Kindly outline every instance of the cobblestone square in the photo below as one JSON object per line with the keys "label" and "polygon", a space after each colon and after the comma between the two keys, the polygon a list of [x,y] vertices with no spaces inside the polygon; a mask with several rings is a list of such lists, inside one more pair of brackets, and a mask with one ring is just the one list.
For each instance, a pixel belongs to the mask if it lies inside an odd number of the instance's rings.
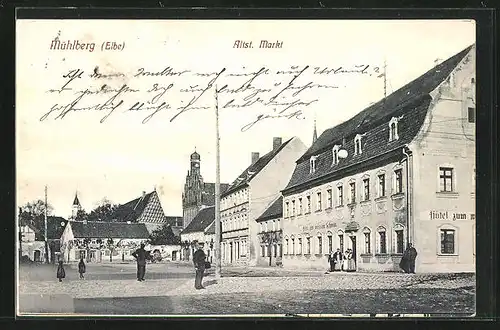
{"label": "cobblestone square", "polygon": [[217,315],[299,314],[308,315],[404,313],[409,314],[433,314],[470,315],[474,314],[475,294],[475,276],[471,274],[422,274],[382,273],[328,273],[316,271],[301,271],[272,268],[247,268],[239,267],[223,268],[222,279],[216,280],[212,272],[208,273],[204,279],[205,290],[195,290],[193,269],[189,263],[171,263],[151,264],[147,266],[146,281],[140,283],[136,279],[135,263],[89,265],[85,280],[79,279],[74,265],[67,265],[66,270],[67,277],[60,283],[55,277],[55,265],[21,266],[19,277],[20,313],[47,313],[101,315]]}

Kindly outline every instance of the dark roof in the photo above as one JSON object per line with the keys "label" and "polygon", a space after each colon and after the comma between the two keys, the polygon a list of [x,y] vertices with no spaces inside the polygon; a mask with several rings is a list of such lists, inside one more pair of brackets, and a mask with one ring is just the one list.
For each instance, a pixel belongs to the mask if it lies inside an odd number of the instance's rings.
{"label": "dark roof", "polygon": [[280,196],[268,206],[261,216],[256,219],[257,222],[278,218],[283,216],[283,196]]}
{"label": "dark roof", "polygon": [[[369,107],[347,121],[323,132],[319,138],[299,160],[288,184],[284,191],[330,174],[340,173],[345,169],[353,165],[358,164],[389,151],[401,148],[412,141],[419,131],[426,117],[431,99],[429,94],[445,80],[470,50],[471,46],[435,67],[418,78],[396,91],[383,100]],[[399,139],[389,143],[389,122],[392,117],[399,117],[398,126]],[[332,166],[333,158],[333,153],[332,149],[334,145],[341,145],[348,153],[348,158],[340,159],[337,165]],[[362,140],[362,155],[354,155],[354,138],[356,134],[363,134]],[[315,173],[309,173],[310,166],[309,160],[312,155],[317,156]]]}
{"label": "dark roof", "polygon": [[253,164],[248,167],[244,170],[221,196],[226,196],[235,191],[247,185],[267,164],[293,139],[293,137],[280,145],[280,147],[273,150],[261,157]]}
{"label": "dark roof", "polygon": [[75,197],[73,202],[73,206],[80,206],[80,203],[77,195],[75,193]]}
{"label": "dark roof", "polygon": [[[124,204],[117,206],[113,214],[112,218],[117,221],[124,222],[130,221],[131,222],[135,222],[139,220],[142,222],[165,223],[170,218],[165,216],[156,191],[152,191]],[[149,203],[151,206],[146,209]],[[145,213],[143,212],[149,210]]]}
{"label": "dark roof", "polygon": [[135,239],[146,239],[149,237],[149,233],[144,223],[109,222],[104,222],[90,221],[86,223],[79,221],[70,221],[71,227],[75,238],[112,238]]}
{"label": "dark roof", "polygon": [[214,221],[215,217],[215,206],[210,206],[200,210],[193,219],[188,225],[182,232],[182,234],[190,233],[195,232],[202,232]]}
{"label": "dark roof", "polygon": [[[202,205],[204,205],[208,206],[215,205],[215,183],[204,183],[202,194]],[[228,189],[229,185],[229,184],[225,183],[221,183],[220,186],[220,193],[222,194]]]}
{"label": "dark roof", "polygon": [[166,223],[172,226],[172,227],[181,226],[182,226],[183,222],[183,217],[181,216],[165,216],[164,221]]}
{"label": "dark roof", "polygon": [[[68,220],[62,217],[56,216],[48,216],[47,219],[47,238],[50,239],[60,239],[61,236],[65,228],[68,221]],[[60,224],[64,223],[64,225]]]}
{"label": "dark roof", "polygon": [[446,79],[473,46],[469,47],[438,65],[385,98],[363,110],[352,118],[332,128],[325,130],[316,141],[297,162],[300,162],[310,157],[335,144],[341,144],[343,138],[349,139],[353,138],[358,133],[362,134],[376,126],[382,121],[389,121],[392,116],[399,112],[403,107],[408,111],[412,109],[407,107],[423,95],[427,95]]}
{"label": "dark roof", "polygon": [[207,233],[205,234],[215,234],[215,221],[213,221],[211,225],[207,228],[205,232]]}

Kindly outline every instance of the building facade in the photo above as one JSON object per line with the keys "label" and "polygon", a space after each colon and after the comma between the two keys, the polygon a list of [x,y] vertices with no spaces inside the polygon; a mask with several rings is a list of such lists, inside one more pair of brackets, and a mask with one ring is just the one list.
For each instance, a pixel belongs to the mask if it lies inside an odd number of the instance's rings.
{"label": "building facade", "polygon": [[[182,197],[183,215],[183,228],[186,228],[200,210],[204,207],[215,205],[215,183],[205,183],[201,174],[201,157],[196,151],[190,155],[190,168],[187,173]],[[220,187],[222,193],[229,185],[221,182]]]}
{"label": "building facade", "polygon": [[349,120],[324,132],[298,162],[289,184],[283,191],[283,266],[288,267],[300,267],[324,269],[327,265],[327,255],[333,249],[352,250],[357,270],[398,271],[400,259],[409,242],[415,246],[418,252],[416,263],[418,272],[434,272],[475,271],[475,105],[475,47],[471,46],[440,64],[379,102],[364,110]]}
{"label": "building facade", "polygon": [[149,233],[144,223],[110,222],[88,221],[69,221],[65,228],[61,238],[61,257],[64,262],[72,262],[79,261],[81,257],[88,262],[108,262],[131,261],[135,260],[132,254],[142,243],[146,244],[149,237]]}
{"label": "building facade", "polygon": [[252,161],[250,166],[246,169],[240,175],[221,196],[222,253],[222,263],[227,264],[236,264],[257,265],[257,256],[260,252],[260,244],[258,235],[259,225],[255,220],[261,216],[268,206],[280,196],[280,192],[286,185],[293,173],[295,162],[307,149],[301,140],[295,137],[283,143],[281,138],[274,137],[273,142],[273,149],[262,157],[257,153],[252,153]]}
{"label": "building facade", "polygon": [[260,251],[257,255],[257,265],[262,266],[282,266],[282,246],[283,242],[281,225],[283,218],[283,197],[280,195],[276,200],[272,202],[262,215],[257,218],[256,221],[259,226],[258,235],[260,246]]}
{"label": "building facade", "polygon": [[215,237],[214,227],[215,219],[215,206],[211,206],[202,208],[185,229],[181,233],[181,242],[183,247],[182,252],[182,260],[188,261],[191,260],[193,255],[196,250],[196,244],[200,244],[207,257],[207,260],[211,260],[213,256],[213,248]]}

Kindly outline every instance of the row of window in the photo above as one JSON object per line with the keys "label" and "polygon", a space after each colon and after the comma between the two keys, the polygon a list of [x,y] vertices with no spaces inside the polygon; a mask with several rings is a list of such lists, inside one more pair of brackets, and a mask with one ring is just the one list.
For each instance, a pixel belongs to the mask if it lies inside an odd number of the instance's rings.
{"label": "row of window", "polygon": [[223,242],[222,245],[222,259],[226,261],[226,262],[230,262],[246,257],[248,244],[246,240],[240,240],[242,241],[227,242]]}
{"label": "row of window", "polygon": [[221,227],[223,232],[228,231],[241,229],[248,228],[248,219],[247,214],[242,214],[233,218],[227,219],[223,219],[221,222]]}
{"label": "row of window", "polygon": [[260,232],[275,231],[277,231],[281,229],[281,223],[280,219],[276,219],[271,221],[266,221],[260,222]]}
{"label": "row of window", "polygon": [[221,199],[221,209],[223,210],[243,203],[247,201],[249,197],[249,193],[248,188],[238,191],[233,193]]}
{"label": "row of window", "polygon": [[[326,236],[326,248],[324,248],[324,236],[319,233],[316,237],[306,236],[303,241],[302,237],[295,238],[292,234],[291,238],[285,237],[285,255],[318,254],[329,254],[334,248],[334,235],[329,232]],[[349,247],[355,246],[362,247],[361,254],[373,254],[372,239],[372,233],[370,229],[365,227],[362,232],[363,241],[362,245],[356,245],[356,236],[348,236],[347,239],[350,239]],[[405,231],[405,227],[401,225],[396,225],[393,229],[393,253],[400,254],[404,253],[406,236]],[[387,231],[385,227],[381,226],[376,229],[375,254],[388,254]],[[345,246],[345,234],[342,230],[338,230],[336,237],[336,248],[345,251],[348,247]],[[313,251],[311,248],[311,242],[315,243]],[[305,246],[302,245],[304,241]]]}
{"label": "row of window", "polygon": [[[403,116],[399,117],[394,117],[390,120],[389,125],[389,142],[391,142],[399,139],[398,128],[398,122]],[[357,134],[354,139],[354,156],[361,155],[363,151],[362,144],[362,138],[366,134]],[[339,157],[340,145],[335,145],[332,150],[333,159],[332,166],[339,163]],[[317,156],[312,156],[310,159],[310,174],[315,173],[316,169],[316,164]]]}
{"label": "row of window", "polygon": [[262,244],[264,245],[261,245],[261,257],[269,257],[274,256],[275,258],[278,257],[282,257],[282,245],[280,244],[274,244],[270,246],[266,244]]}
{"label": "row of window", "polygon": [[[302,197],[297,198],[297,203],[294,198],[290,201],[285,201],[285,217],[306,214],[311,212],[311,195],[305,195],[305,210]],[[398,194],[403,192],[403,179],[402,168],[394,169],[393,176],[393,194]],[[377,198],[386,196],[386,173],[377,174],[376,195]],[[371,185],[369,176],[362,179],[362,188],[361,201],[369,201],[371,197]],[[336,206],[344,206],[344,188],[343,183],[338,183],[336,189]],[[356,203],[356,198],[357,194],[356,189],[356,181],[350,181],[348,184],[349,189],[348,204]],[[326,190],[326,208],[333,208],[333,192],[331,187]],[[323,192],[316,192],[316,206],[315,211],[321,211],[323,207]]]}

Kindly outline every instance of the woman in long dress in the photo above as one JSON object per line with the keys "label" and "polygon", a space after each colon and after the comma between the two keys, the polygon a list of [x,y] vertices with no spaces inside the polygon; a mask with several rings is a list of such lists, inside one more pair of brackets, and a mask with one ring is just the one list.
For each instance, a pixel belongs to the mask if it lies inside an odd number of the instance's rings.
{"label": "woman in long dress", "polygon": [[343,253],[343,257],[342,270],[344,271],[348,271],[348,258],[349,250],[347,250]]}
{"label": "woman in long dress", "polygon": [[351,250],[349,250],[348,257],[348,271],[352,272],[355,271],[355,262],[353,258],[353,251]]}

